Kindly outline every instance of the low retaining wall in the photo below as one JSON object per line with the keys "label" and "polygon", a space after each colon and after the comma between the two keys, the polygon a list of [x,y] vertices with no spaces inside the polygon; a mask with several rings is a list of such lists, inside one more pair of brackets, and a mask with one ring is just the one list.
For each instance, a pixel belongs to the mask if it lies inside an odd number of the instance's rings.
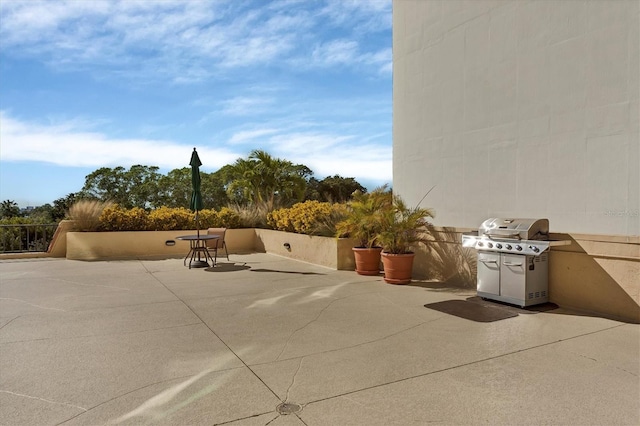
{"label": "low retaining wall", "polygon": [[314,236],[262,229],[256,229],[256,250],[314,264],[325,266],[337,270],[355,270],[355,262],[353,252],[354,240],[348,239],[338,239],[331,237]]}
{"label": "low retaining wall", "polygon": [[[195,234],[198,230],[185,230],[181,231],[132,231],[110,232],[66,232],[66,258],[72,260],[104,260],[127,259],[150,259],[184,257],[189,249],[189,242],[178,240],[177,236]],[[255,245],[255,233],[253,229],[230,229],[226,231],[225,242],[230,253],[252,252]],[[206,234],[206,230],[200,230],[201,233]]]}
{"label": "low retaining wall", "polygon": [[[196,229],[187,231],[142,231],[100,232],[60,232],[50,250],[51,256],[62,257],[73,260],[157,259],[168,258],[177,258],[185,256],[189,248],[189,242],[175,239],[181,235],[196,234]],[[225,242],[229,253],[265,252],[340,270],[355,270],[355,263],[352,250],[354,240],[304,235],[278,231],[259,229],[226,229]]]}

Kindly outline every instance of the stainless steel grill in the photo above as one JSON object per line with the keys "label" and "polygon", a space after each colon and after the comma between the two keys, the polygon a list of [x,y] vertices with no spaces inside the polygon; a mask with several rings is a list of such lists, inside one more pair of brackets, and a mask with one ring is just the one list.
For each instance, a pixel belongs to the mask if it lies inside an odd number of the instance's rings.
{"label": "stainless steel grill", "polygon": [[548,302],[548,251],[551,246],[568,244],[568,241],[553,241],[549,239],[549,219],[499,218],[491,218],[484,221],[476,232],[462,234],[462,246],[478,250],[477,294],[481,297],[518,305],[522,307]]}

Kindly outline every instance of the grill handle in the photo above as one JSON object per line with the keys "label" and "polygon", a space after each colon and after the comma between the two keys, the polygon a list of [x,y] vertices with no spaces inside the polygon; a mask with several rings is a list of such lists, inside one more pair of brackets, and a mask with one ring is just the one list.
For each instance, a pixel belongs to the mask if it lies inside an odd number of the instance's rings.
{"label": "grill handle", "polygon": [[516,263],[508,262],[504,262],[503,265],[508,266],[522,266],[522,263]]}
{"label": "grill handle", "polygon": [[489,238],[493,237],[510,238],[514,238],[521,239],[520,235],[518,232],[512,233],[504,232],[506,233],[496,232],[484,232],[483,234]]}
{"label": "grill handle", "polygon": [[496,264],[498,263],[497,260],[488,260],[480,259],[480,262],[487,264],[490,263]]}

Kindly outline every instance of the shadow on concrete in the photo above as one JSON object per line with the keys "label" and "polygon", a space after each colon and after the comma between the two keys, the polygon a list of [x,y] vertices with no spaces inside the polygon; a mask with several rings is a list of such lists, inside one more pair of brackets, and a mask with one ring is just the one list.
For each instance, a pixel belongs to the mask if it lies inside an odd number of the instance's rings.
{"label": "shadow on concrete", "polygon": [[531,306],[521,307],[503,302],[499,301],[484,299],[477,296],[473,296],[466,299],[469,303],[475,303],[483,306],[499,308],[518,314],[534,314],[552,311],[559,308],[557,304],[549,302]]}
{"label": "shadow on concrete", "polygon": [[328,275],[323,273],[309,272],[289,271],[279,270],[267,269],[261,268],[259,269],[251,269],[252,272],[268,272],[279,273],[290,274],[309,275]]}
{"label": "shadow on concrete", "polygon": [[252,268],[245,263],[241,264],[229,263],[217,263],[215,267],[210,267],[205,269],[205,271],[210,272],[230,272],[247,270]]}
{"label": "shadow on concrete", "polygon": [[448,300],[426,304],[423,307],[476,322],[493,322],[510,318],[517,317],[519,313],[497,306],[492,306],[488,304],[475,303],[468,300]]}

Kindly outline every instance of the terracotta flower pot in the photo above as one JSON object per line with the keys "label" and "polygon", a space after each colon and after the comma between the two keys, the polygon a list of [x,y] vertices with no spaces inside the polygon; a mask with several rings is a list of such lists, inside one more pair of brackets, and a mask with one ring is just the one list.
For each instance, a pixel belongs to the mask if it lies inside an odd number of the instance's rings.
{"label": "terracotta flower pot", "polygon": [[384,271],[384,279],[387,283],[394,284],[406,284],[411,282],[413,261],[415,256],[415,253],[401,254],[381,253],[381,255]]}
{"label": "terracotta flower pot", "polygon": [[380,271],[380,261],[381,255],[380,255],[382,248],[377,247],[371,248],[364,248],[354,247],[353,249],[356,266],[356,272],[361,275],[365,275],[372,276],[379,275]]}

